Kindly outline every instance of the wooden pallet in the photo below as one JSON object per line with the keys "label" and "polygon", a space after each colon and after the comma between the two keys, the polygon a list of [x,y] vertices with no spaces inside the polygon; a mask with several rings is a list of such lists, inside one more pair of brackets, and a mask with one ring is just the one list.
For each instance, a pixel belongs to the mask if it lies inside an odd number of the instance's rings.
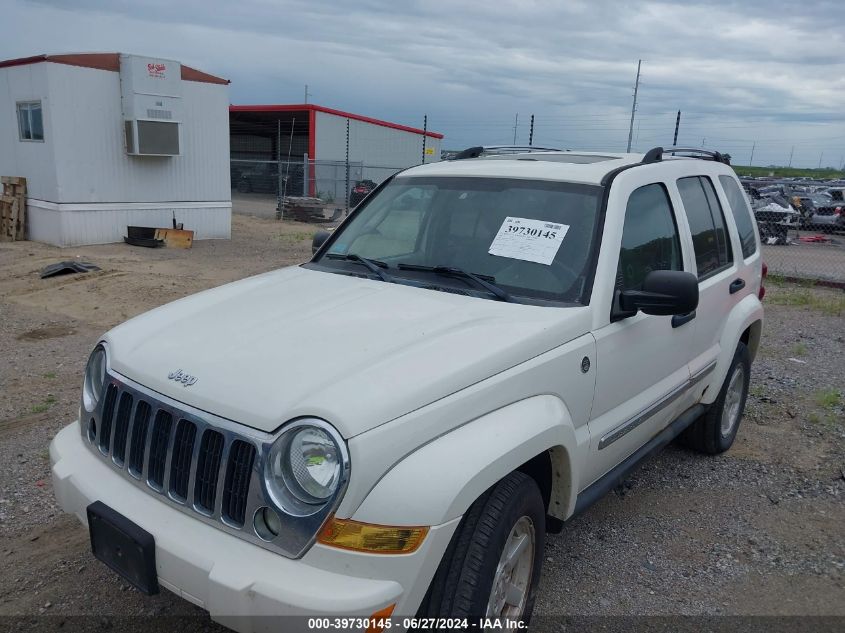
{"label": "wooden pallet", "polygon": [[26,179],[22,177],[14,177],[2,176],[0,180],[2,187],[2,195],[0,195],[0,241],[13,241],[25,239],[26,215]]}

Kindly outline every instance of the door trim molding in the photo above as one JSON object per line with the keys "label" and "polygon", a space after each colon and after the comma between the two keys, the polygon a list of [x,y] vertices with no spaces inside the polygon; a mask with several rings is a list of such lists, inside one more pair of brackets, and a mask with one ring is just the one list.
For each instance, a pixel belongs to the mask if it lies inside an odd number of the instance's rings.
{"label": "door trim molding", "polygon": [[603,436],[598,443],[598,450],[602,450],[638,427],[675,401],[707,376],[716,367],[716,360],[713,361],[656,401]]}

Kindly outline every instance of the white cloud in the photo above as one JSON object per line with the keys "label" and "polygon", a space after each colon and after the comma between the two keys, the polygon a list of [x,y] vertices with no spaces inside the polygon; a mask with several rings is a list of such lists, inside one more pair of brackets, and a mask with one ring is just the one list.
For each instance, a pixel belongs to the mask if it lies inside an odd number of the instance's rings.
{"label": "white cloud", "polygon": [[821,151],[838,163],[845,125],[841,104],[845,78],[845,40],[838,18],[838,2],[812,1],[797,5],[780,0],[697,2],[553,2],[505,0],[494,2],[357,0],[353,3],[306,0],[144,2],[81,0],[30,2],[0,0],[4,17],[0,33],[8,57],[47,52],[115,50],[168,57],[232,79],[231,98],[237,103],[299,102],[306,82],[316,102],[419,126],[426,112],[432,128],[447,133],[446,147],[513,141],[513,114],[520,112],[518,142],[526,142],[529,115],[536,114],[536,142],[603,149],[624,149],[637,58],[644,59],[636,145],[669,144],[677,108],[683,110],[681,140],[723,147],[742,163],[756,141],[755,163],[784,162],[795,143],[794,163],[815,164]]}

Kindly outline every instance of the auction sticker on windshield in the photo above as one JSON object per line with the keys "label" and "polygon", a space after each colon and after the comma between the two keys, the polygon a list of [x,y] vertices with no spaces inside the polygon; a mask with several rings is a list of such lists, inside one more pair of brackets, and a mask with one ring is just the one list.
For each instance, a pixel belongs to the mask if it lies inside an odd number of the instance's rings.
{"label": "auction sticker on windshield", "polygon": [[553,261],[569,228],[569,225],[547,222],[541,220],[513,217],[506,217],[488,251],[489,254],[548,265]]}

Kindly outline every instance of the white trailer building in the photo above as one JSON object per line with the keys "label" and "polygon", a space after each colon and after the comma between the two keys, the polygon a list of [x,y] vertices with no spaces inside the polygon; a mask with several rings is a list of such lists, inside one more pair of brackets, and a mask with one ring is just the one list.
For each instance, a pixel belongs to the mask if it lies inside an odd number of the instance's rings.
{"label": "white trailer building", "polygon": [[27,178],[27,239],[65,246],[122,241],[128,225],[168,227],[174,219],[195,232],[195,239],[229,238],[231,229],[231,197],[229,169],[228,81],[169,60],[111,53],[64,54],[0,61],[0,175]]}

